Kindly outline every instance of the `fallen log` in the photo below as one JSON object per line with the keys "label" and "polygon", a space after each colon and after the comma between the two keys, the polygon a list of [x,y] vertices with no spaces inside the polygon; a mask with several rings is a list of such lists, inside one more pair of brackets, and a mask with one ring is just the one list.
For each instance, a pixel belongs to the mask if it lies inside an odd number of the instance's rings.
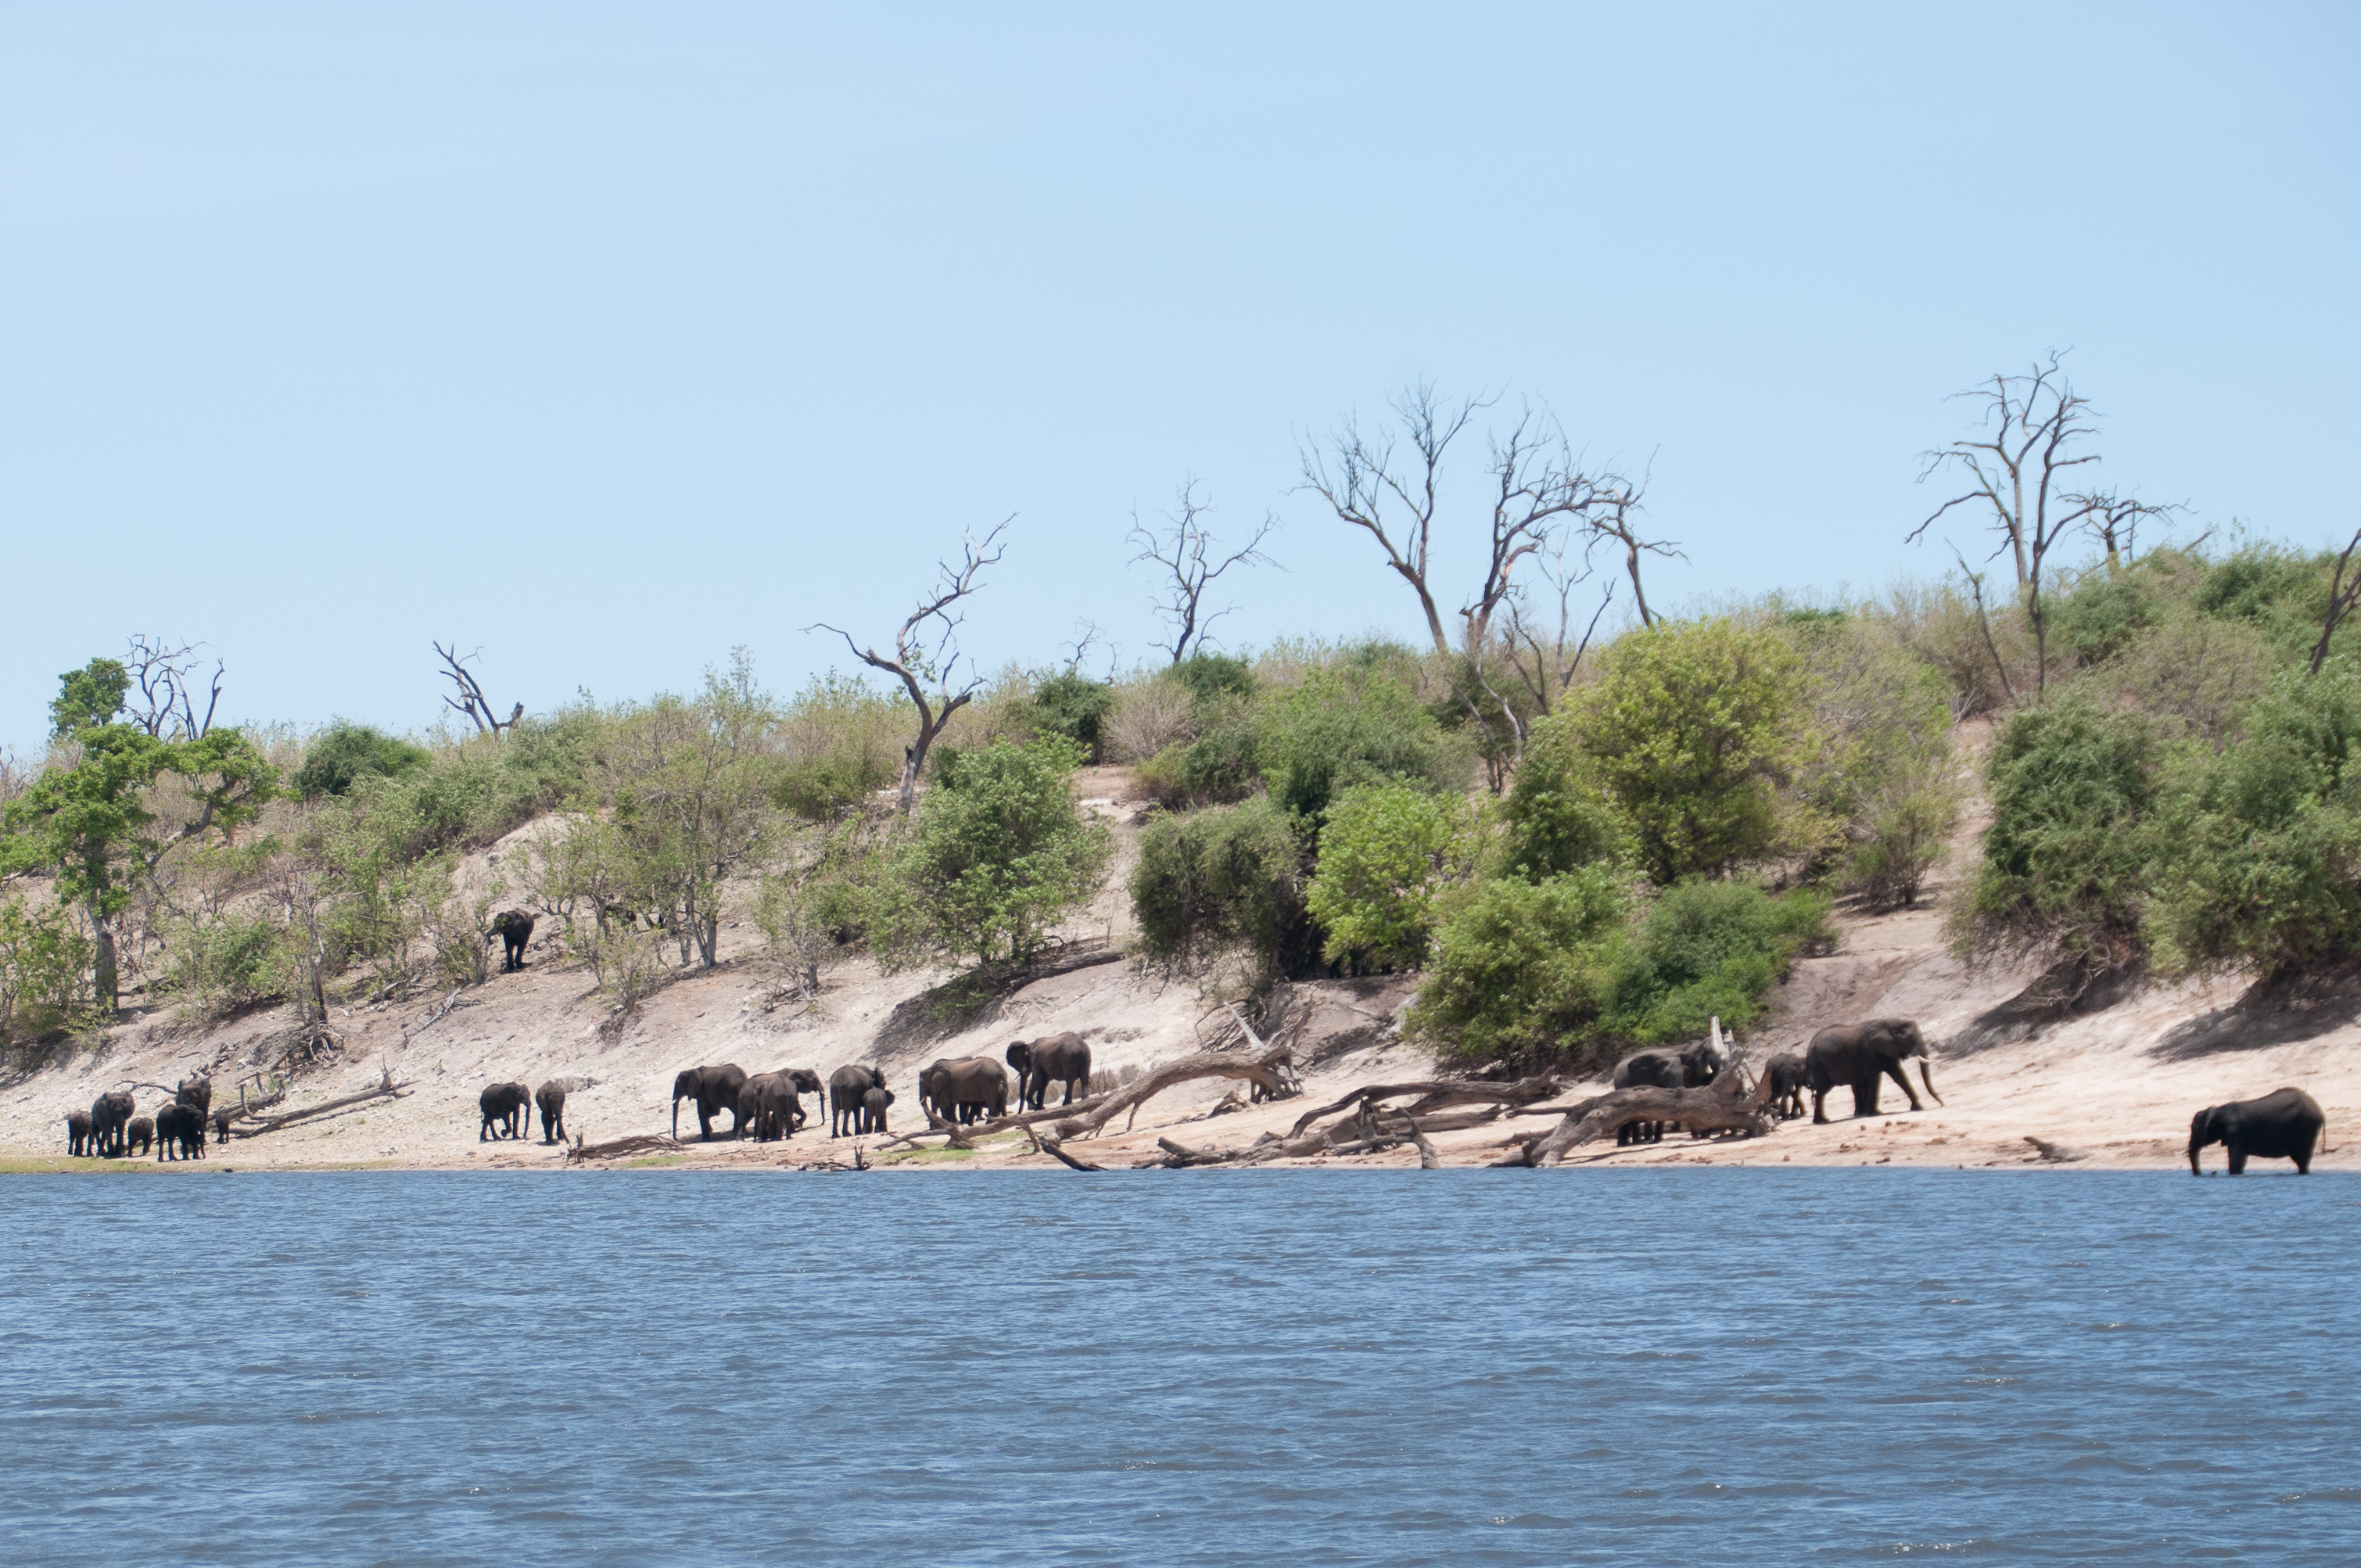
{"label": "fallen log", "polygon": [[1406,1117],[1410,1124],[1411,1134],[1420,1155],[1421,1169],[1434,1169],[1443,1168],[1439,1153],[1414,1119]]}
{"label": "fallen log", "polygon": [[1166,1089],[1202,1078],[1219,1077],[1247,1080],[1267,1091],[1275,1099],[1290,1094],[1293,1047],[1284,1044],[1266,1048],[1258,1057],[1246,1060],[1216,1052],[1199,1052],[1152,1070],[1133,1083],[1111,1093],[1087,1112],[1060,1119],[1055,1130],[1059,1138],[1067,1140],[1096,1135],[1118,1113],[1131,1113],[1125,1131],[1129,1131],[1139,1106]]}
{"label": "fallen log", "polygon": [[1093,1173],[1102,1172],[1104,1168],[1068,1154],[1056,1137],[1044,1137],[1038,1130],[1028,1126],[1025,1131],[1037,1152],[1046,1153],[1076,1171]]}
{"label": "fallen log", "polygon": [[631,1157],[642,1154],[684,1151],[685,1146],[665,1135],[633,1135],[596,1145],[584,1145],[578,1141],[564,1152],[567,1164]]}
{"label": "fallen log", "polygon": [[2034,1147],[2040,1161],[2049,1163],[2069,1163],[2086,1160],[2092,1157],[2088,1151],[2059,1144],[2028,1135],[2024,1140]]}
{"label": "fallen log", "polygon": [[228,1123],[228,1132],[240,1139],[281,1130],[289,1126],[345,1112],[376,1101],[402,1098],[413,1091],[409,1086],[387,1083],[361,1092],[286,1113],[265,1116],[255,1116],[251,1111],[241,1113]]}
{"label": "fallen log", "polygon": [[1615,1091],[1569,1107],[1558,1126],[1526,1143],[1494,1163],[1499,1168],[1558,1166],[1570,1149],[1614,1131],[1631,1120],[1677,1122],[1692,1133],[1730,1131],[1752,1136],[1766,1135],[1776,1125],[1763,1113],[1770,1091],[1769,1076],[1762,1076],[1749,1088],[1743,1074],[1734,1069],[1724,1073],[1714,1084],[1696,1089],[1635,1088]]}
{"label": "fallen log", "polygon": [[1169,1156],[1165,1163],[1168,1168],[1174,1168],[1230,1163],[1239,1159],[1239,1152],[1192,1149],[1168,1137],[1159,1137],[1157,1146]]}
{"label": "fallen log", "polygon": [[1414,1094],[1422,1096],[1408,1112],[1414,1115],[1456,1103],[1487,1102],[1517,1105],[1550,1098],[1565,1086],[1554,1075],[1539,1075],[1500,1084],[1455,1080],[1422,1080],[1398,1084],[1363,1085],[1332,1103],[1303,1113],[1294,1125],[1290,1135],[1300,1135],[1312,1122],[1362,1102]]}

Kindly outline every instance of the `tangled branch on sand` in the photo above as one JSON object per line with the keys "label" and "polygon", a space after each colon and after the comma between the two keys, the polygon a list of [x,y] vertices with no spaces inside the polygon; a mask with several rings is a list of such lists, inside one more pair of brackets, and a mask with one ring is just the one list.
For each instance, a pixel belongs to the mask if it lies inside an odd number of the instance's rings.
{"label": "tangled branch on sand", "polygon": [[1531,1140],[1523,1140],[1494,1167],[1549,1167],[1560,1164],[1570,1149],[1611,1133],[1631,1120],[1676,1123],[1692,1133],[1735,1132],[1750,1136],[1767,1135],[1773,1124],[1763,1112],[1771,1093],[1771,1080],[1765,1074],[1749,1085],[1747,1075],[1732,1067],[1709,1085],[1695,1089],[1636,1088],[1615,1091],[1568,1107],[1559,1125]]}
{"label": "tangled branch on sand", "polygon": [[666,1135],[635,1135],[595,1145],[584,1145],[578,1141],[566,1151],[566,1159],[568,1164],[628,1157],[648,1154],[679,1152],[685,1146]]}

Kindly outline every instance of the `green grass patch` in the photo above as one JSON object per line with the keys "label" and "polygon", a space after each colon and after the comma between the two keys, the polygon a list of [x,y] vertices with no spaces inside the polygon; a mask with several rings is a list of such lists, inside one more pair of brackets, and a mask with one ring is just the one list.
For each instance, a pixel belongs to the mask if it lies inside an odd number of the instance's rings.
{"label": "green grass patch", "polygon": [[685,1162],[689,1157],[685,1154],[663,1154],[642,1157],[622,1162],[614,1168],[625,1169],[650,1168],[677,1165]]}

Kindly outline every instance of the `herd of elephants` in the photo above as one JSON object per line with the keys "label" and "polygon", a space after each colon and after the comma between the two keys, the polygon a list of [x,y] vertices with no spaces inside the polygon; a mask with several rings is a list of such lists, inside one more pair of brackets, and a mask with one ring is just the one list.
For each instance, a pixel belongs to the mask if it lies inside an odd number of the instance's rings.
{"label": "herd of elephants", "polygon": [[[790,1068],[750,1075],[734,1063],[686,1069],[675,1077],[671,1135],[677,1139],[681,1101],[693,1103],[702,1140],[714,1137],[714,1120],[726,1110],[731,1118],[727,1136],[779,1141],[809,1124],[803,1095],[825,1097],[831,1137],[884,1133],[895,1097],[879,1068],[862,1063],[840,1067],[824,1082],[814,1069]],[[1931,1054],[1915,1021],[1882,1018],[1819,1030],[1802,1052],[1774,1055],[1763,1065],[1767,1107],[1778,1117],[1799,1117],[1808,1091],[1814,1124],[1827,1123],[1825,1098],[1838,1086],[1850,1087],[1857,1116],[1877,1115],[1882,1083],[1890,1077],[1916,1112],[1925,1109],[1902,1064],[1916,1058],[1927,1093],[1941,1105],[1931,1082]],[[1005,1065],[988,1057],[942,1058],[918,1074],[919,1102],[931,1117],[967,1124],[1008,1114],[1012,1069],[1019,1110],[1041,1110],[1052,1085],[1061,1089],[1065,1106],[1089,1092],[1093,1055],[1082,1034],[1069,1032],[1008,1047]],[[180,1080],[171,1101],[141,1116],[130,1090],[111,1091],[66,1116],[70,1155],[108,1157],[152,1152],[156,1160],[204,1158],[207,1129],[226,1144],[235,1111],[211,1108],[211,1080],[198,1074]],[[2187,1152],[2192,1174],[2202,1174],[2200,1151],[2216,1142],[2224,1146],[2229,1174],[2240,1175],[2250,1158],[2287,1158],[2306,1175],[2315,1149],[2325,1150],[2325,1114],[2310,1094],[2290,1087],[2262,1097],[2203,1108],[2193,1117]],[[555,1079],[532,1091],[523,1081],[494,1082],[481,1091],[479,1141],[524,1138],[537,1109],[544,1144],[563,1141],[566,1084]],[[1731,1063],[1718,1041],[1634,1051],[1613,1069],[1613,1089],[1696,1089],[1714,1082]],[[1634,1118],[1618,1129],[1619,1145],[1660,1140],[1669,1124]]]}

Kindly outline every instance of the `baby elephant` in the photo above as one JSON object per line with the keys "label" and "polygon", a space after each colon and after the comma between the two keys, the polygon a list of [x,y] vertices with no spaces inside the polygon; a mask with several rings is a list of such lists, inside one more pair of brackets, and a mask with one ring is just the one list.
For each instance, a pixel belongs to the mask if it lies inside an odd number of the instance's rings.
{"label": "baby elephant", "polygon": [[1788,1052],[1773,1056],[1764,1064],[1763,1072],[1770,1084],[1768,1105],[1773,1115],[1781,1119],[1797,1118],[1805,1113],[1804,1094],[1806,1085],[1806,1064],[1801,1053]]}
{"label": "baby elephant", "polygon": [[533,1092],[522,1082],[511,1081],[489,1084],[478,1095],[483,1122],[479,1130],[479,1141],[497,1141],[503,1136],[514,1139],[524,1136]]}
{"label": "baby elephant", "polygon": [[861,1131],[881,1135],[887,1132],[887,1110],[896,1098],[892,1091],[880,1086],[870,1089],[863,1094],[860,1116]]}
{"label": "baby elephant", "polygon": [[134,1117],[126,1125],[126,1151],[145,1155],[150,1151],[154,1143],[156,1131],[155,1122],[149,1116]]}
{"label": "baby elephant", "polygon": [[563,1121],[563,1111],[567,1091],[560,1080],[551,1079],[541,1085],[535,1094],[535,1102],[540,1113],[544,1145],[563,1141],[566,1135]]}
{"label": "baby elephant", "polygon": [[92,1121],[88,1111],[77,1109],[67,1113],[66,1120],[68,1129],[70,1157],[82,1157],[95,1152],[92,1133]]}
{"label": "baby elephant", "polygon": [[2194,1115],[2187,1153],[2192,1174],[2201,1176],[2200,1149],[2220,1141],[2227,1151],[2229,1175],[2242,1175],[2248,1157],[2290,1158],[2301,1175],[2307,1173],[2316,1146],[2325,1153],[2325,1118],[2321,1107],[2307,1093],[2293,1088],[2284,1088],[2262,1098],[2205,1108]]}

